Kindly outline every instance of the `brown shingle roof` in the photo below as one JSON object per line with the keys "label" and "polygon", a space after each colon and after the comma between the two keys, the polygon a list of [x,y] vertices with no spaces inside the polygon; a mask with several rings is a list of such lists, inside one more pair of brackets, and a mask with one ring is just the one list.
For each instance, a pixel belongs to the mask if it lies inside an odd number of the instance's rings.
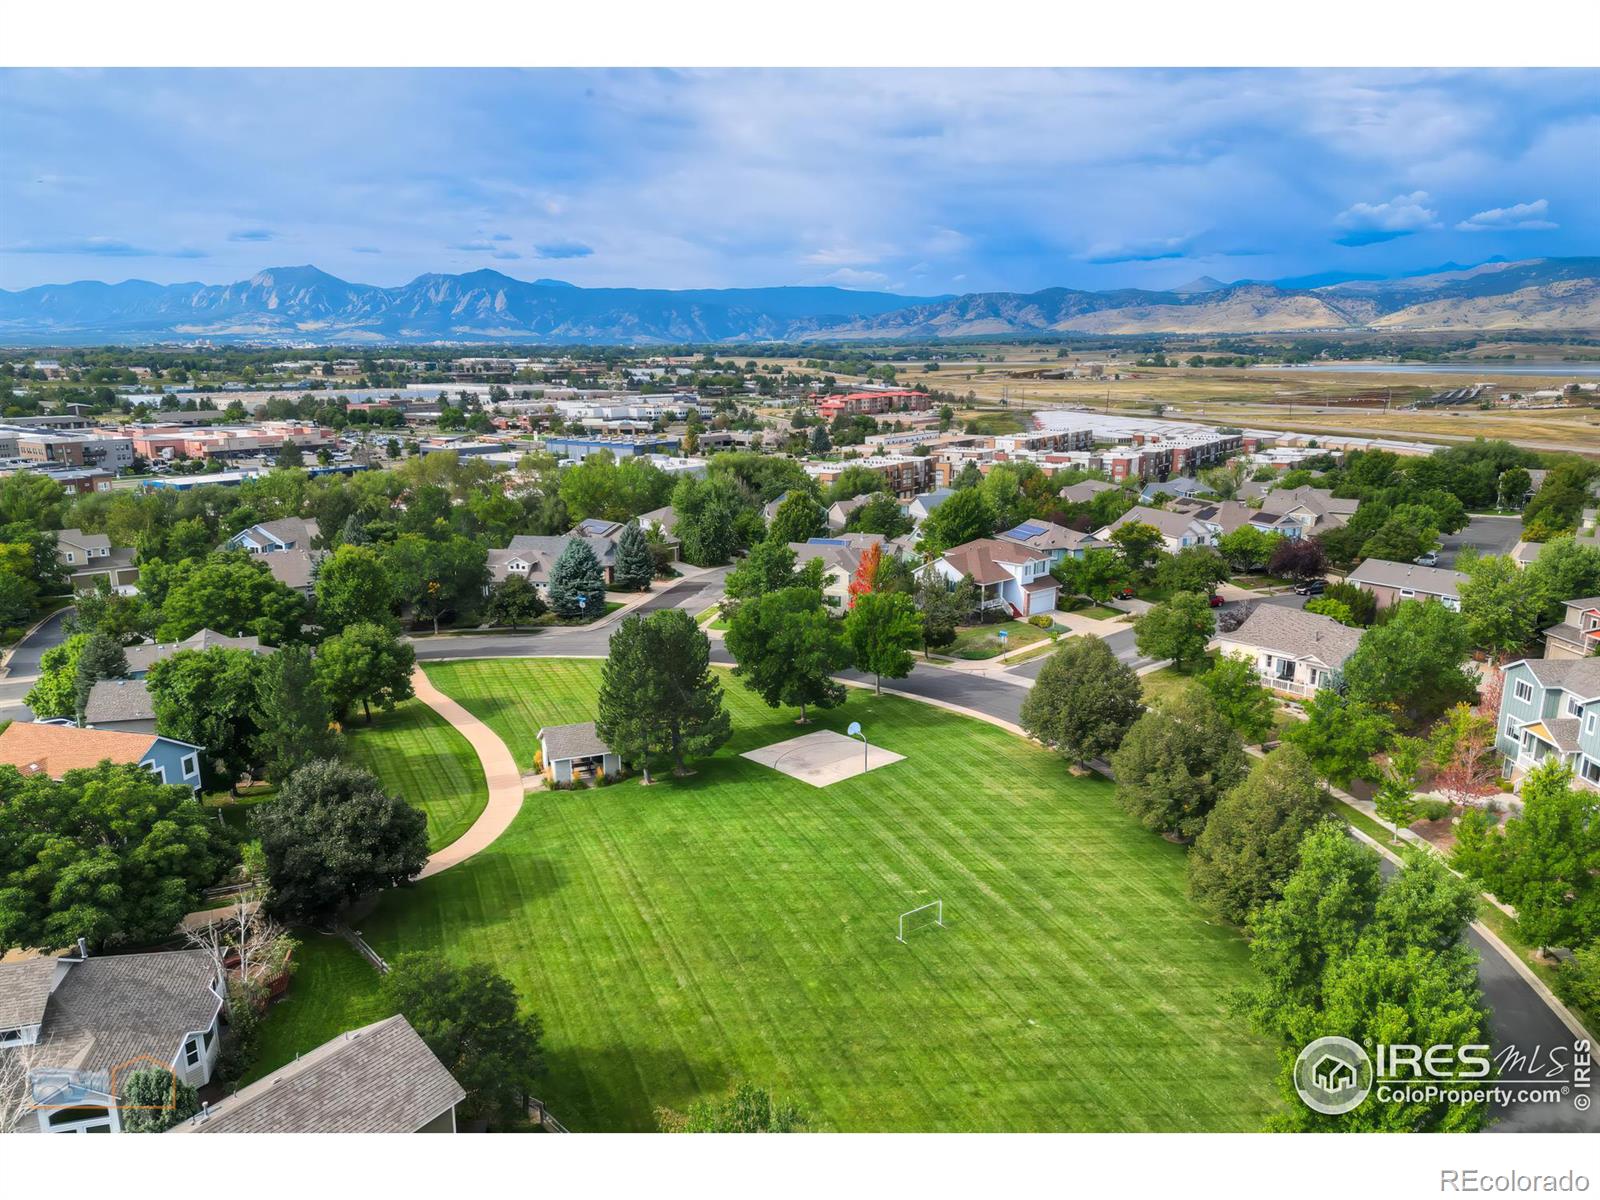
{"label": "brown shingle roof", "polygon": [[68,726],[14,722],[0,733],[0,762],[14,766],[25,775],[42,773],[56,779],[69,770],[92,767],[105,760],[120,764],[138,764],[156,741],[155,735],[84,729]]}
{"label": "brown shingle roof", "polygon": [[172,1129],[174,1133],[415,1133],[465,1098],[465,1092],[403,1016],[396,1016],[343,1034],[209,1108],[206,1112]]}
{"label": "brown shingle roof", "polygon": [[1018,543],[992,538],[974,539],[943,554],[944,561],[954,570],[964,575],[970,574],[978,584],[1002,582],[1014,577],[1001,563],[1020,563],[1047,559],[1048,555]]}
{"label": "brown shingle roof", "polygon": [[41,957],[15,962],[0,964],[0,1030],[13,1029],[42,1022],[58,962],[53,957]]}
{"label": "brown shingle roof", "polygon": [[86,702],[84,712],[85,724],[92,726],[126,721],[154,719],[153,703],[144,680],[102,679],[95,683]]}

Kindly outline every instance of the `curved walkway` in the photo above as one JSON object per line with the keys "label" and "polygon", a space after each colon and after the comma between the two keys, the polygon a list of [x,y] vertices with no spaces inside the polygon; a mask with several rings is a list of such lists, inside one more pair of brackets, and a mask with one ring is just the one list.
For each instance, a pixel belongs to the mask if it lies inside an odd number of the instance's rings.
{"label": "curved walkway", "polygon": [[520,810],[524,796],[522,775],[510,751],[501,738],[462,705],[436,688],[419,665],[413,672],[412,681],[416,696],[443,718],[467,740],[478,756],[487,783],[488,801],[475,822],[455,841],[431,855],[419,878],[435,875],[467,859],[486,848],[508,828]]}

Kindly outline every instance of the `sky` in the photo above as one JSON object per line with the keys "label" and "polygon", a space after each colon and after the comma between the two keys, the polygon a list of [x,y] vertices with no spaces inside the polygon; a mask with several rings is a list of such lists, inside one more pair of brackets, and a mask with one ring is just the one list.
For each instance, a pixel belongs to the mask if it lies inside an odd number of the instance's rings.
{"label": "sky", "polygon": [[669,288],[824,284],[918,295],[1045,288],[1174,287],[1194,279],[1291,279],[1334,272],[1391,277],[1453,263],[1600,253],[1600,71],[934,70],[149,70],[0,72],[0,288],[85,279],[228,283],[269,267],[310,263],[347,280],[393,287],[424,273],[492,268],[521,279],[554,278],[583,285]]}

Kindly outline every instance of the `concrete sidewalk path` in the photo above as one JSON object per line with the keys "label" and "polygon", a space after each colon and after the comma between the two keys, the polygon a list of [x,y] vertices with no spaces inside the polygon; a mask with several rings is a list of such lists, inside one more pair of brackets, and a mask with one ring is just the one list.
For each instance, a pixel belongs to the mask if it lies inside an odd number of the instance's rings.
{"label": "concrete sidewalk path", "polygon": [[419,878],[427,878],[462,862],[486,848],[505,832],[520,811],[525,791],[522,775],[509,749],[500,737],[459,703],[437,689],[419,665],[411,676],[415,694],[467,739],[478,757],[486,778],[488,797],[486,806],[475,822],[454,842],[431,855]]}

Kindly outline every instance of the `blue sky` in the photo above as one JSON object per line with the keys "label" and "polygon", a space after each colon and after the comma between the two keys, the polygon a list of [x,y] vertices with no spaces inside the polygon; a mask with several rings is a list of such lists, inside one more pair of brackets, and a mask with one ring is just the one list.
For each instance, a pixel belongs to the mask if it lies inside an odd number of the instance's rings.
{"label": "blue sky", "polygon": [[1600,71],[1235,71],[1056,71],[602,71],[578,70],[0,71],[0,287],[80,279],[230,282],[269,266],[311,263],[347,279],[393,286],[424,272],[496,268],[519,278],[556,277],[587,286],[691,287],[826,284],[914,293],[1176,285],[1198,276],[1271,279],[1340,271],[1393,275],[1459,261],[1599,253]]}

